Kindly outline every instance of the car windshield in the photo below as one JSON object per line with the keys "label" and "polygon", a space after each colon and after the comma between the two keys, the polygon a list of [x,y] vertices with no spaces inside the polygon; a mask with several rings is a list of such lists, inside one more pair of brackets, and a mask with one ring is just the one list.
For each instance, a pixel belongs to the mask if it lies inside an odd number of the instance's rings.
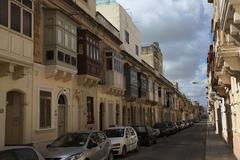
{"label": "car windshield", "polygon": [[85,145],[87,141],[89,134],[90,133],[70,133],[72,134],[67,134],[56,139],[50,146],[51,147],[81,147]]}
{"label": "car windshield", "polygon": [[135,130],[139,133],[145,133],[146,131],[145,127],[134,127]]}
{"label": "car windshield", "polygon": [[124,137],[124,129],[109,129],[104,131],[108,138],[109,136],[110,138],[113,137]]}

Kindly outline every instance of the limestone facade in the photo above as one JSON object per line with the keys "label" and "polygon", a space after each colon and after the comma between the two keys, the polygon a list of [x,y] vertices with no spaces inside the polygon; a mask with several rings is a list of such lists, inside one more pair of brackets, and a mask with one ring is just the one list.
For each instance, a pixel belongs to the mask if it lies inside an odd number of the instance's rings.
{"label": "limestone facade", "polygon": [[240,43],[239,36],[240,14],[240,2],[237,0],[209,0],[209,2],[213,4],[214,10],[212,25],[213,44],[210,46],[208,56],[208,70],[209,84],[208,88],[209,106],[208,110],[209,112],[209,118],[212,123],[216,128],[216,133],[221,135],[233,150],[237,158],[240,159],[240,127],[239,96],[239,82],[240,68],[239,53],[240,49],[239,44]]}
{"label": "limestone facade", "polygon": [[[198,116],[193,114],[195,106],[169,81],[162,74],[162,69],[154,68],[161,65],[152,66],[141,58],[141,38],[140,33],[130,18],[119,4],[118,6],[127,18],[128,30],[124,18],[120,19],[122,25],[119,28],[100,12],[96,12],[96,0],[76,0],[72,1],[66,0],[31,0],[27,1],[1,0],[0,5],[0,17],[9,17],[3,20],[0,18],[0,123],[0,146],[11,144],[39,143],[51,140],[67,132],[91,130],[102,130],[111,126],[142,124],[152,125],[156,122],[167,121],[175,121],[193,119]],[[9,13],[14,9],[16,16],[10,16]],[[157,64],[162,64],[162,59],[158,58]]]}

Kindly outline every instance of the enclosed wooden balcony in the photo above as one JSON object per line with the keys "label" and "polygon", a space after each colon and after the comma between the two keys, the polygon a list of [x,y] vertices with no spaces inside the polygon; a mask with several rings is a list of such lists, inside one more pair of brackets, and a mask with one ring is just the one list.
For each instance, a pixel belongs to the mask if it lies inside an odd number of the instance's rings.
{"label": "enclosed wooden balcony", "polygon": [[100,77],[102,73],[102,67],[100,62],[100,58],[101,56],[99,50],[99,43],[100,39],[94,34],[87,30],[84,30],[80,28],[78,28],[77,33],[77,53],[78,51],[77,60],[78,76],[78,81],[80,85],[86,85],[93,86],[97,85],[100,80]]}

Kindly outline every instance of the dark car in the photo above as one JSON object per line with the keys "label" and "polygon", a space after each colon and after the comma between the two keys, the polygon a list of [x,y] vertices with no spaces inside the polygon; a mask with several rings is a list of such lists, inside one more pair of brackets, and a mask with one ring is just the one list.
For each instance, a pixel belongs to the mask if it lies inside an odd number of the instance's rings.
{"label": "dark car", "polygon": [[169,130],[168,123],[166,122],[158,122],[160,123],[155,123],[153,127],[153,128],[161,130],[160,131],[160,136],[168,136],[169,134]]}
{"label": "dark car", "polygon": [[150,146],[152,144],[156,144],[157,140],[157,136],[154,132],[154,129],[148,126],[133,126],[133,127],[137,133],[140,144],[141,145],[145,145]]}
{"label": "dark car", "polygon": [[176,124],[172,122],[168,122],[169,134],[175,134],[178,130],[178,128]]}

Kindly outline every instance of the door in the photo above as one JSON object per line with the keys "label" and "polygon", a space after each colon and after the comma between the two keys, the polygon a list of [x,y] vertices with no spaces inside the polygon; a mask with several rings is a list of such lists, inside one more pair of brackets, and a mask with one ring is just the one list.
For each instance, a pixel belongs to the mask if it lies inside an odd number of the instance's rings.
{"label": "door", "polygon": [[7,97],[6,116],[5,135],[5,144],[9,145],[16,144],[22,144],[23,142],[23,113],[24,99],[24,95],[21,93],[13,91],[7,93]]}
{"label": "door", "polygon": [[67,110],[67,106],[66,97],[65,95],[60,95],[58,102],[58,136],[61,136],[65,134],[66,132],[66,126],[67,112],[66,114]]}
{"label": "door", "polygon": [[103,119],[104,114],[103,111],[104,105],[102,102],[99,107],[99,128],[102,132],[103,128],[103,127],[104,117]]}

